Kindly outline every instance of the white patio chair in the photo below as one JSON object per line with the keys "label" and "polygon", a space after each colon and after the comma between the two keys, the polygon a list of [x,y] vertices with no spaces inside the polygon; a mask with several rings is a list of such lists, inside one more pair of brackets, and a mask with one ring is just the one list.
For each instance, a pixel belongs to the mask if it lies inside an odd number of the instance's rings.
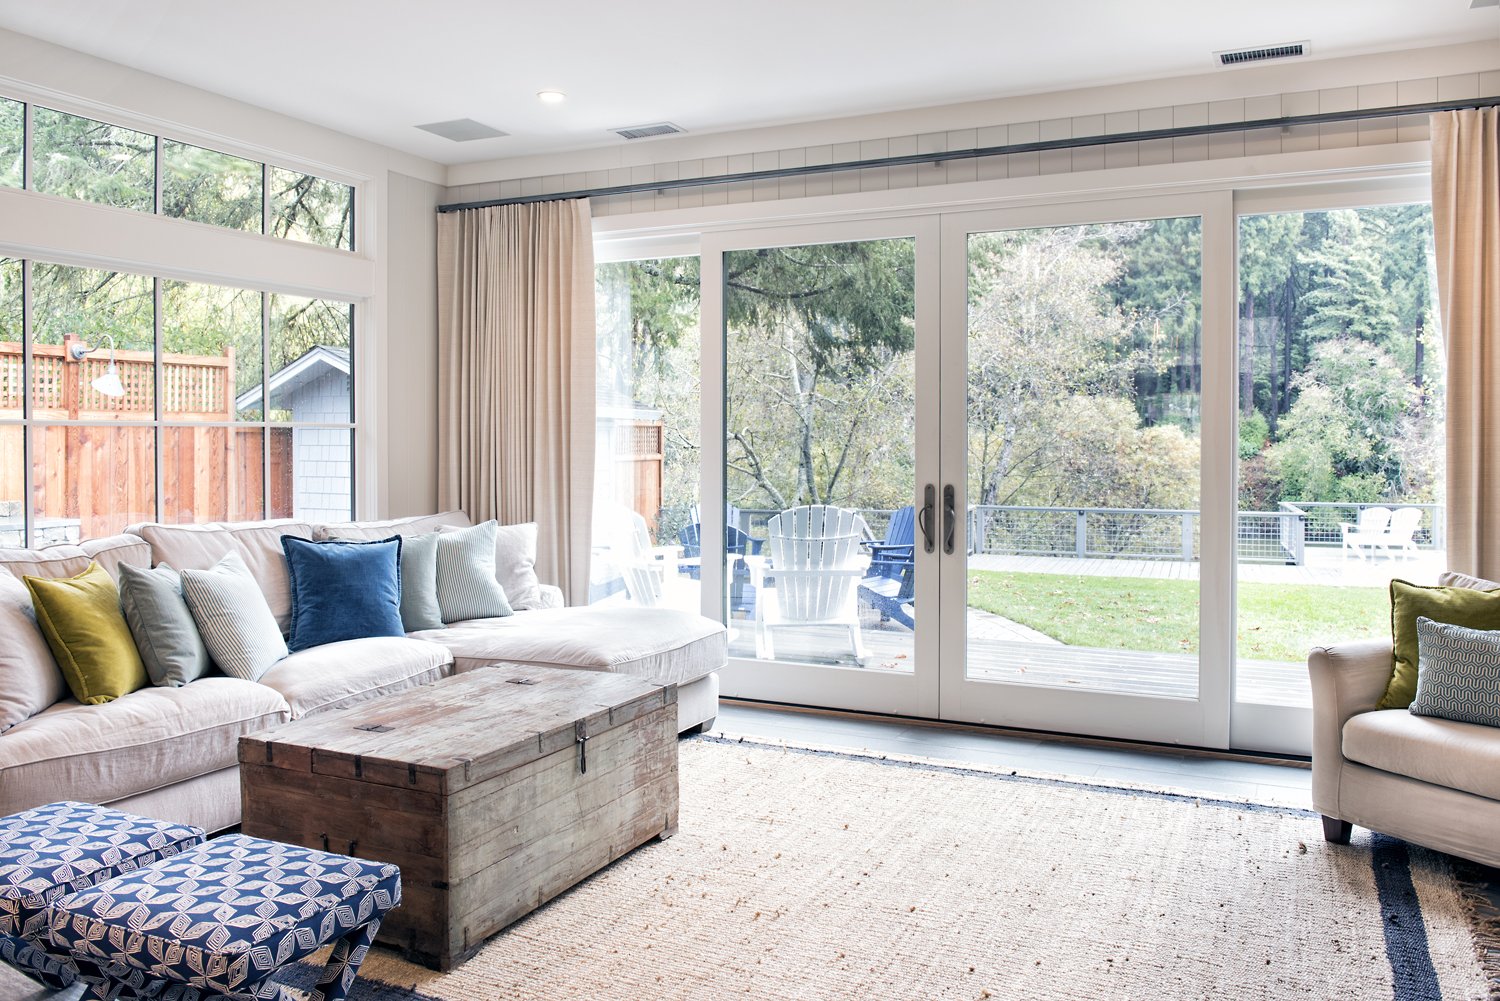
{"label": "white patio chair", "polygon": [[[832,506],[810,505],[785,510],[768,521],[767,559],[747,559],[756,589],[757,656],[767,659],[775,658],[773,633],[776,628],[829,626],[846,629],[856,661],[863,663],[867,658],[858,620],[857,588],[868,567],[859,543],[871,536],[867,523],[857,512]],[[765,587],[767,577],[774,579],[774,588]]]}
{"label": "white patio chair", "polygon": [[1391,515],[1385,541],[1382,544],[1382,549],[1394,559],[1397,550],[1413,556],[1419,555],[1414,539],[1415,532],[1420,528],[1423,516],[1422,509],[1414,507],[1403,507],[1395,510]]}
{"label": "white patio chair", "polygon": [[598,545],[623,579],[627,596],[638,605],[652,607],[662,604],[667,577],[676,573],[676,557],[680,547],[653,547],[644,517],[635,511],[618,505],[608,505],[596,512],[594,530]]}
{"label": "white patio chair", "polygon": [[1341,523],[1342,554],[1346,560],[1351,552],[1358,558],[1365,559],[1364,550],[1368,549],[1372,553],[1377,553],[1384,548],[1392,515],[1391,509],[1381,506],[1360,509],[1356,523]]}

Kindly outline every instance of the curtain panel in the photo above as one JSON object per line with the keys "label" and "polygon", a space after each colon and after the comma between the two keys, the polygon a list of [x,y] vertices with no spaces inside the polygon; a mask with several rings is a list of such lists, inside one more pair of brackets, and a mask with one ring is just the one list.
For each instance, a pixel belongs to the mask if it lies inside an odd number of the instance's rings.
{"label": "curtain panel", "polygon": [[1500,420],[1500,108],[1435,113],[1431,118],[1433,215],[1438,289],[1447,356],[1447,523],[1449,562],[1455,570],[1488,579],[1500,578]]}
{"label": "curtain panel", "polygon": [[476,523],[493,518],[503,523],[538,522],[537,572],[543,581],[559,585],[571,604],[587,603],[595,440],[594,392],[595,336],[593,251],[589,202],[585,199],[462,210],[438,216],[439,372],[439,504],[444,508],[462,508]]}

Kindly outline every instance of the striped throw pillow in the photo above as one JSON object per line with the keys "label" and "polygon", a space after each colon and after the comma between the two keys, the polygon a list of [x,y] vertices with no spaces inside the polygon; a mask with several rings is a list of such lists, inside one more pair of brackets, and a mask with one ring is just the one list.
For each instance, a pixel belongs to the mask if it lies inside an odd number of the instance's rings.
{"label": "striped throw pillow", "polygon": [[496,579],[497,522],[489,521],[470,528],[438,534],[436,561],[437,599],[443,622],[450,623],[472,619],[510,616],[514,613],[504,589]]}
{"label": "striped throw pillow", "polygon": [[288,648],[260,587],[240,556],[231,552],[209,570],[181,570],[183,593],[203,641],[213,660],[226,675],[255,682],[274,664],[288,655]]}
{"label": "striped throw pillow", "polygon": [[1419,652],[1416,696],[1409,709],[1414,714],[1442,718],[1455,721],[1500,727],[1500,631],[1479,630],[1435,621],[1426,617],[1418,617],[1417,622]]}

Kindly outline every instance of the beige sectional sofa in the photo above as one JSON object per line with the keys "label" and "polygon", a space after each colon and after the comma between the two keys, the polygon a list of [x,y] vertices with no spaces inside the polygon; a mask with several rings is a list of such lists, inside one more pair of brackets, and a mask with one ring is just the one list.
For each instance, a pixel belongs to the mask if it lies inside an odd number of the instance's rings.
{"label": "beige sectional sofa", "polygon": [[[240,810],[236,749],[239,737],[293,719],[424,684],[447,675],[499,663],[620,672],[679,684],[679,730],[706,728],[717,714],[718,671],[728,656],[726,632],[718,622],[687,613],[629,607],[561,607],[561,592],[543,585],[512,617],[469,621],[409,635],[344,641],[292,653],[256,682],[214,675],[177,688],[149,687],[102,705],[83,705],[66,697],[0,734],[0,816],[64,798],[112,804],[132,811],[218,830],[237,824]],[[232,551],[248,564],[284,631],[291,615],[290,588],[280,540],[284,534],[308,539],[405,535],[470,525],[462,512],[434,516],[333,526],[292,520],[197,526],[135,525],[125,535],[39,550],[0,550],[0,573],[58,577],[80,573],[95,559],[116,578],[120,562],[148,566],[164,562],[178,569],[206,569]]]}
{"label": "beige sectional sofa", "polygon": [[1413,714],[1403,709],[1377,710],[1392,675],[1392,643],[1388,640],[1364,640],[1313,648],[1309,658],[1313,711],[1312,797],[1314,809],[1321,813],[1327,840],[1347,843],[1353,824],[1492,866],[1500,864],[1500,729]]}

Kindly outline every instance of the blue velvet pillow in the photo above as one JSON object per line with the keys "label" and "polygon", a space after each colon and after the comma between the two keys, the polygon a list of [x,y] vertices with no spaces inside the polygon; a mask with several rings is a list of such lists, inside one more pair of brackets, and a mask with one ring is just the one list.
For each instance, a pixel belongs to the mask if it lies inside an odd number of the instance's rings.
{"label": "blue velvet pillow", "polygon": [[314,542],[292,536],[281,536],[290,578],[292,612],[288,646],[291,651],[357,638],[404,635],[401,616],[400,536],[375,542],[326,541]]}

